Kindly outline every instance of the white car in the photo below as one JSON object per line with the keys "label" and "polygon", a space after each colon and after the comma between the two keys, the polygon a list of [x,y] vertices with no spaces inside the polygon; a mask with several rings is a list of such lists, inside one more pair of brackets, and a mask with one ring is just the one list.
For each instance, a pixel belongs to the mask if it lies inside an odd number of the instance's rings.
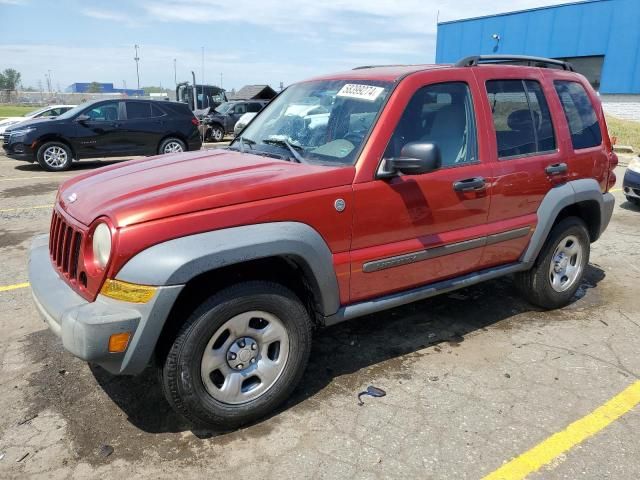
{"label": "white car", "polygon": [[234,127],[234,136],[238,136],[241,132],[246,126],[257,114],[257,112],[247,112],[240,117],[236,123]]}
{"label": "white car", "polygon": [[77,106],[75,105],[51,105],[36,110],[19,117],[8,117],[0,120],[0,142],[7,127],[14,126],[25,121],[36,118],[54,118]]}

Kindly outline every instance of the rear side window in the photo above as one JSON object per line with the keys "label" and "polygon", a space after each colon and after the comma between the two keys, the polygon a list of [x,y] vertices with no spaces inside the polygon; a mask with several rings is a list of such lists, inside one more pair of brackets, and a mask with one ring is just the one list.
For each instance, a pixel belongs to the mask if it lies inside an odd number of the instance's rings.
{"label": "rear side window", "polygon": [[566,81],[555,81],[554,84],[559,97],[570,129],[573,147],[575,150],[597,146],[602,143],[602,138],[600,126],[595,111],[587,93],[582,85],[578,82]]}
{"label": "rear side window", "polygon": [[146,102],[127,102],[126,105],[127,119],[140,119],[147,118],[151,117],[151,105]]}
{"label": "rear side window", "polygon": [[556,150],[556,142],[550,113],[546,99],[539,82],[530,80],[494,80],[487,82],[486,87],[495,127],[498,152],[498,157],[502,159],[506,158],[533,155]]}
{"label": "rear side window", "polygon": [[258,103],[250,103],[249,105],[248,103],[248,107],[247,111],[250,112],[258,112],[262,109],[262,105]]}
{"label": "rear side window", "polygon": [[152,103],[151,105],[151,109],[152,117],[157,117],[165,115],[164,113],[159,107]]}

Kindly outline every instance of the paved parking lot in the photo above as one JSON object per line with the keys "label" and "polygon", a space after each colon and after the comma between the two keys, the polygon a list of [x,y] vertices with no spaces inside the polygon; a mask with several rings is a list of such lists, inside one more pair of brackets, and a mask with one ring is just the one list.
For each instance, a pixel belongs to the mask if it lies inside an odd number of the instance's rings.
{"label": "paved parking lot", "polygon": [[[50,478],[240,478],[424,478],[479,479],[582,418],[637,381],[640,374],[640,248],[640,210],[627,203],[618,188],[613,221],[602,239],[594,245],[587,277],[576,300],[562,311],[542,312],[521,301],[507,278],[330,328],[316,335],[311,362],[301,387],[280,412],[258,424],[233,433],[194,432],[168,408],[150,370],[138,378],[115,378],[66,354],[35,312],[27,285],[27,253],[31,236],[48,231],[50,211],[57,187],[65,179],[101,166],[102,162],[85,162],[70,172],[51,174],[31,165],[0,158],[0,372],[0,477]],[[597,433],[528,477],[544,479],[603,478],[640,479],[640,415],[630,402],[630,411],[598,432],[588,416],[581,428],[593,428]],[[356,395],[370,384],[387,390],[385,398],[365,398],[365,406],[357,406]],[[542,454],[553,446],[553,438],[541,447]]]}

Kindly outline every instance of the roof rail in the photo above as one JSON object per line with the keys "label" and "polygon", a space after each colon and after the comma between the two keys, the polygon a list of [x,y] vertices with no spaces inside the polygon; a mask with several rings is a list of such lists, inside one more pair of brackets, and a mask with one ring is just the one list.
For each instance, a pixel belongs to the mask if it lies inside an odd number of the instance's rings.
{"label": "roof rail", "polygon": [[477,66],[483,63],[487,64],[506,63],[525,63],[529,66],[548,68],[551,66],[558,66],[567,71],[575,71],[571,63],[560,60],[540,57],[521,55],[479,55],[466,57],[458,61],[455,65],[457,67],[468,67]]}
{"label": "roof rail", "polygon": [[397,67],[408,66],[405,64],[390,64],[386,65],[367,65],[355,67],[351,70],[356,70],[367,69],[385,67]]}

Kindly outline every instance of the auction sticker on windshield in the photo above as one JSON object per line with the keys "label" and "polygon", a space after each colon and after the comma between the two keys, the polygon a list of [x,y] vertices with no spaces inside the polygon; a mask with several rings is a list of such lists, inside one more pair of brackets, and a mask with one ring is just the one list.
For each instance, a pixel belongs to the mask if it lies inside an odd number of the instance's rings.
{"label": "auction sticker on windshield", "polygon": [[357,84],[345,84],[336,95],[339,97],[344,97],[355,98],[363,100],[372,101],[376,100],[385,88],[376,86]]}

